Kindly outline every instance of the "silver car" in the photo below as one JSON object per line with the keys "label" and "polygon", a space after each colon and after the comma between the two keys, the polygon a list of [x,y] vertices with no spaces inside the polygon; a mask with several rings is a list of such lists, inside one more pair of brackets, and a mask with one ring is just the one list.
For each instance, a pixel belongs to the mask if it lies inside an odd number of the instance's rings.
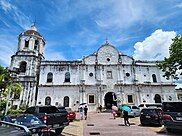
{"label": "silver car", "polygon": [[131,110],[132,111],[128,113],[129,116],[136,117],[140,116],[140,108],[136,106],[130,105],[129,106]]}

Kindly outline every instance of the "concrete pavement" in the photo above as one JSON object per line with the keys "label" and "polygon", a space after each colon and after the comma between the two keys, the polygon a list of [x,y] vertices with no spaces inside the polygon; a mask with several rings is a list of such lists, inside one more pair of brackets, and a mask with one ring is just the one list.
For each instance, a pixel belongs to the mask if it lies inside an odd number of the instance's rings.
{"label": "concrete pavement", "polygon": [[[100,113],[90,112],[89,111],[87,120],[79,120],[80,118],[78,113],[77,116],[77,121],[71,122],[70,125],[65,128],[62,133],[62,136],[93,136],[91,135],[98,136],[121,136],[125,135],[130,136],[146,136],[144,135],[151,136],[166,136],[166,135],[170,136],[174,136],[174,134],[170,134],[165,131],[164,127],[151,127],[141,126],[139,120],[139,118],[131,118],[130,120],[131,126],[124,126],[123,118],[119,118],[113,119],[113,117],[111,113]],[[181,135],[180,133],[178,136]]]}

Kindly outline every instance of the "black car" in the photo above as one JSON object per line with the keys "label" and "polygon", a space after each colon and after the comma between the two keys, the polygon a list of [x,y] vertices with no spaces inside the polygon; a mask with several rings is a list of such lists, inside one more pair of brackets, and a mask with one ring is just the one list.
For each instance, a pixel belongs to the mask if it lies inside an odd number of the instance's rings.
{"label": "black car", "polygon": [[32,114],[42,121],[43,123],[47,125],[47,126],[50,130],[55,132],[56,135],[60,135],[65,127],[69,125],[69,121],[67,117],[67,112],[60,112],[60,111],[57,107],[49,105],[44,105],[46,106],[32,106],[28,108],[27,109],[27,110],[23,113]]}
{"label": "black car", "polygon": [[162,120],[163,118],[164,127],[165,125],[168,132],[169,130],[169,132],[173,130],[182,130],[182,102],[163,102],[162,105],[163,113]]}
{"label": "black car", "polygon": [[20,114],[22,115],[12,116],[8,116],[10,115],[5,116],[3,120],[7,122],[8,122],[20,125],[25,126],[28,128],[32,135],[33,134],[38,134],[40,136],[48,136],[50,134],[49,130],[45,124],[35,116],[30,114]]}
{"label": "black car", "polygon": [[142,108],[140,115],[140,119],[141,125],[149,125],[153,124],[151,125],[155,124],[161,126],[162,126],[162,109],[158,108],[144,108],[143,110]]}

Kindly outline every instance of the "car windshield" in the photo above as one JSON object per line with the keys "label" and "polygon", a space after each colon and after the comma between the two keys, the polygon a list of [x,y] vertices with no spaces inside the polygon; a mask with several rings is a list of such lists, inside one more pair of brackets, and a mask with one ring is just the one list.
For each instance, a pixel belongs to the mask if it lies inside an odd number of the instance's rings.
{"label": "car windshield", "polygon": [[71,108],[67,108],[66,111],[71,112],[72,111]]}
{"label": "car windshield", "polygon": [[56,107],[52,106],[48,107],[40,107],[39,110],[40,113],[48,113],[46,114],[54,113],[58,113],[59,111]]}
{"label": "car windshield", "polygon": [[132,109],[140,109],[136,106],[132,106]]}
{"label": "car windshield", "polygon": [[144,104],[141,104],[137,107],[144,107]]}
{"label": "car windshield", "polygon": [[182,112],[182,102],[165,102],[167,103],[163,103],[163,111],[166,112]]}
{"label": "car windshield", "polygon": [[37,117],[33,116],[28,116],[24,115],[26,116],[20,116],[15,119],[14,123],[21,125],[30,126],[34,125],[43,124],[41,122]]}

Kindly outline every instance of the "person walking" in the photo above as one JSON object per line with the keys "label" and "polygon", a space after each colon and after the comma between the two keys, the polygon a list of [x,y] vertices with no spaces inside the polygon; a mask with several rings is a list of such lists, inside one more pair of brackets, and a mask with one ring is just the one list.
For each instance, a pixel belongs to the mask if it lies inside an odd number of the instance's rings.
{"label": "person walking", "polygon": [[99,108],[100,114],[102,111],[102,105],[100,105]]}
{"label": "person walking", "polygon": [[79,109],[81,121],[83,118],[83,109],[82,105]]}
{"label": "person walking", "polygon": [[116,107],[113,103],[111,109],[112,109],[112,113],[115,120],[116,117],[116,111],[118,111],[117,105]]}
{"label": "person walking", "polygon": [[84,108],[84,112],[85,120],[87,119],[87,113],[88,109],[86,105]]}
{"label": "person walking", "polygon": [[126,127],[127,125],[128,123],[128,126],[130,126],[128,114],[128,112],[124,110],[123,112],[124,122]]}

